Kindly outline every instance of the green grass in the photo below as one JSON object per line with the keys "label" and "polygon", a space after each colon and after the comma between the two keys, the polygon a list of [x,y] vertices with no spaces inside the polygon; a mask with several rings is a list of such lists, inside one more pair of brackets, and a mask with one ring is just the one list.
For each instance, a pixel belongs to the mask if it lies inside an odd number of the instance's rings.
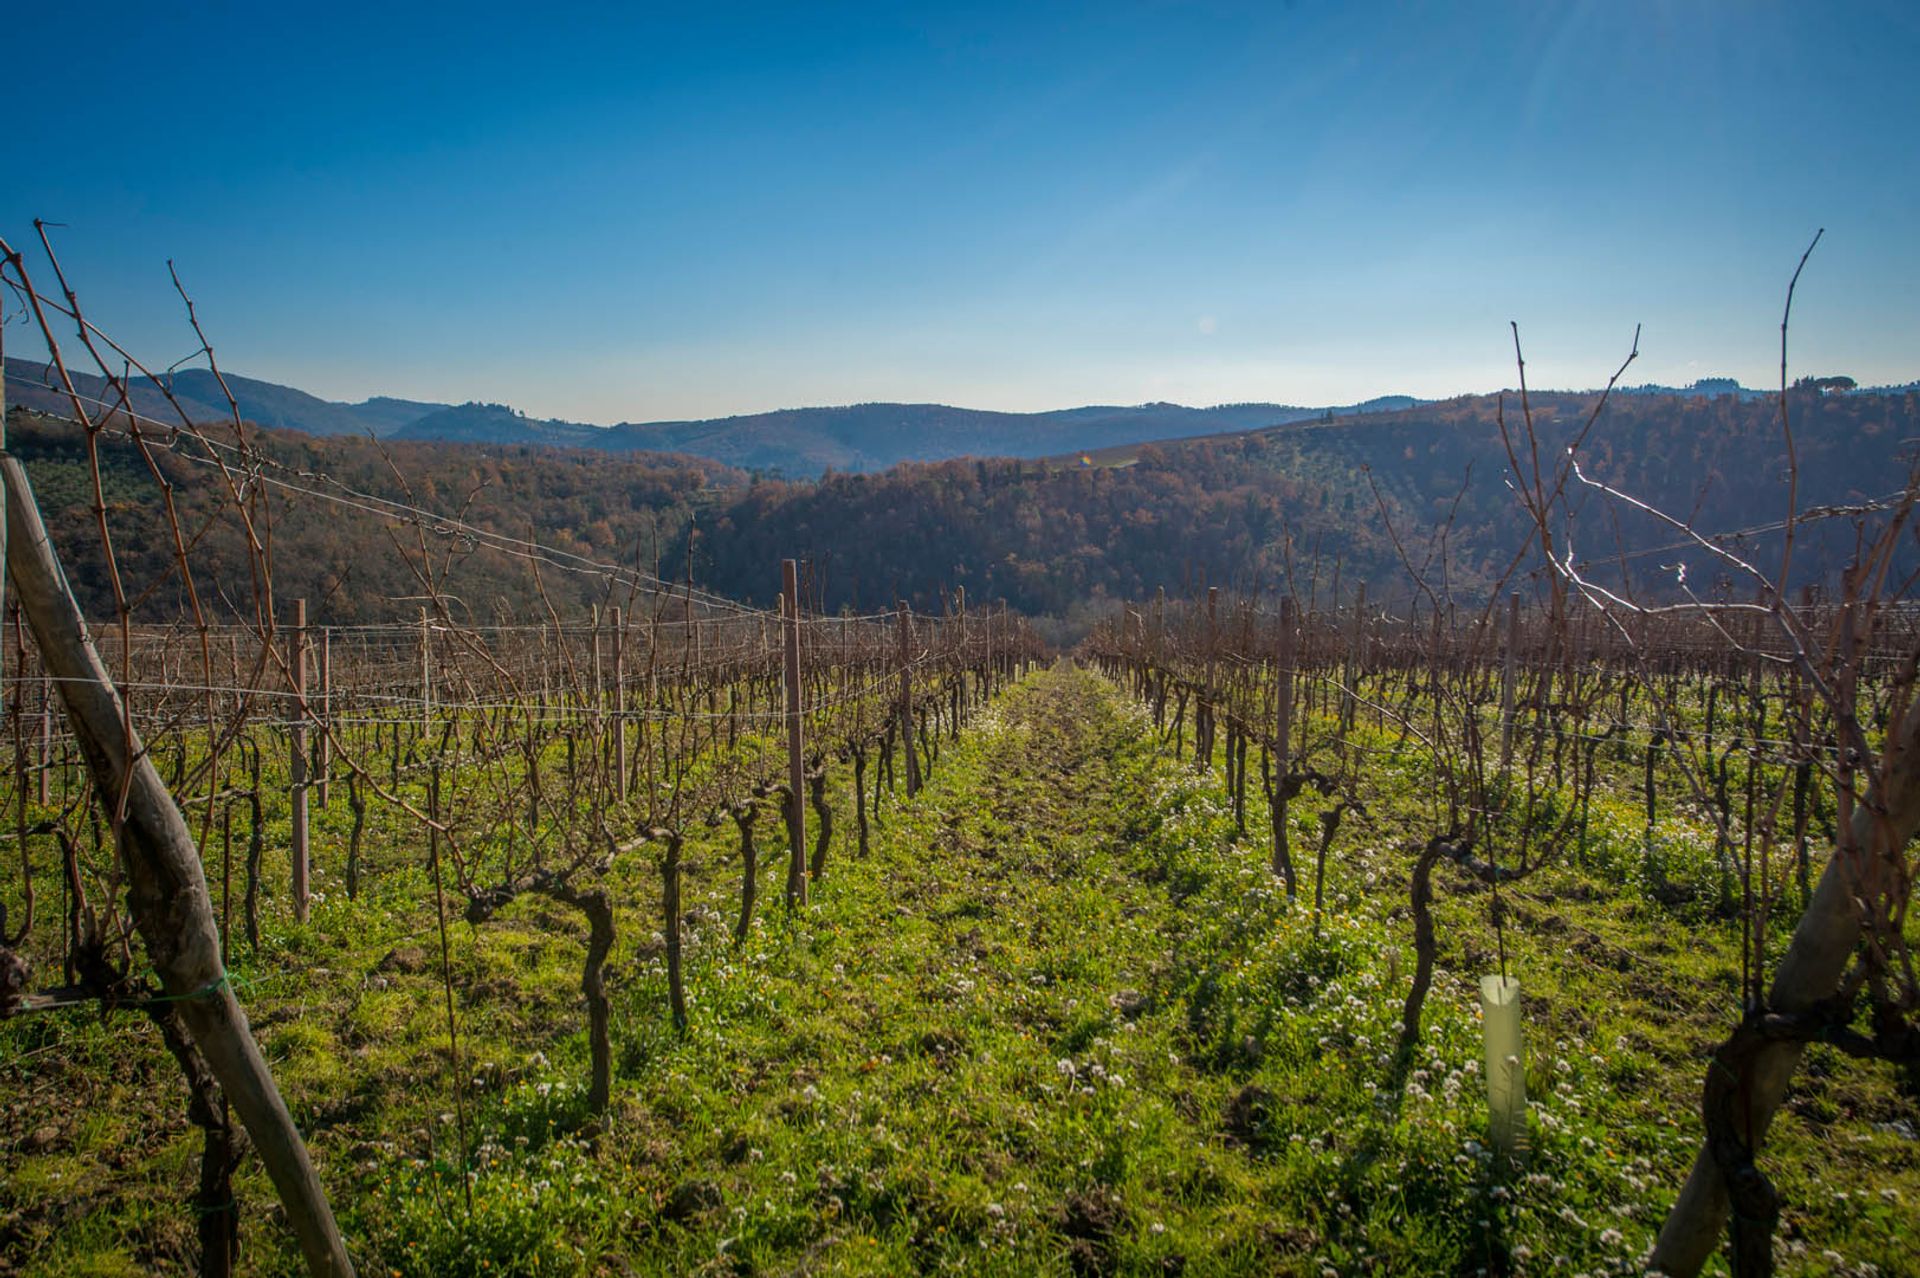
{"label": "green grass", "polygon": [[[615,868],[621,934],[610,966],[616,1074],[613,1112],[588,1118],[579,915],[531,897],[452,937],[462,1069],[450,1072],[429,883],[419,866],[379,860],[360,902],[346,902],[322,853],[313,922],[296,929],[273,903],[260,955],[235,954],[241,997],[314,1151],[363,1272],[372,1275],[533,1274],[1634,1273],[1695,1145],[1703,1056],[1731,1019],[1739,951],[1727,924],[1651,898],[1629,865],[1690,881],[1691,835],[1648,854],[1628,800],[1596,803],[1585,868],[1551,871],[1515,894],[1508,962],[1527,990],[1531,1152],[1516,1164],[1487,1151],[1475,980],[1495,963],[1485,894],[1441,873],[1441,966],[1408,1086],[1392,1090],[1390,1052],[1411,961],[1405,878],[1426,817],[1417,759],[1370,770],[1366,819],[1342,827],[1321,932],[1269,875],[1262,837],[1237,842],[1217,775],[1162,752],[1145,717],[1094,674],[1065,668],[1028,678],[944,751],[930,787],[913,804],[889,805],[869,859],[852,859],[847,815],[811,909],[790,921],[779,903],[785,855],[777,820],[762,820],[762,912],[744,946],[729,939],[738,874],[727,825],[688,845],[690,1032],[672,1033],[655,930],[659,884],[651,852]],[[198,1140],[185,1126],[179,1077],[141,1018],[71,1012],[0,1026],[0,1274],[188,1272]],[[1915,1101],[1887,1071],[1814,1049],[1764,1161],[1786,1195],[1782,1273],[1920,1273]],[[245,1273],[296,1273],[298,1260],[256,1162],[239,1174]],[[473,1212],[461,1194],[456,1082],[471,1132]],[[1316,805],[1300,802],[1296,847],[1309,845]]]}

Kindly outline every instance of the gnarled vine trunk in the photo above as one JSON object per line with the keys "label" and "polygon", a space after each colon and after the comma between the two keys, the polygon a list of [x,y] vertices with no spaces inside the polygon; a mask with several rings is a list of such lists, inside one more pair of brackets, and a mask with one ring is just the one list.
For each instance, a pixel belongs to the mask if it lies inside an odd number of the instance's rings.
{"label": "gnarled vine trunk", "polygon": [[832,831],[832,813],[826,799],[827,774],[824,765],[807,776],[809,801],[817,817],[817,830],[810,863],[810,877],[816,882],[823,878]]}

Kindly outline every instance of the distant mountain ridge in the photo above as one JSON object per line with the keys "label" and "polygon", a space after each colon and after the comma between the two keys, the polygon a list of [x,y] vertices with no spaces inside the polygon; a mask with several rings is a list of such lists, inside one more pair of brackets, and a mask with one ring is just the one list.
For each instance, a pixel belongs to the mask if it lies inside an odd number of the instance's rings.
{"label": "distant mountain ridge", "polygon": [[[1230,581],[1269,591],[1288,581],[1311,596],[1317,581],[1367,582],[1377,602],[1406,598],[1406,566],[1445,545],[1445,578],[1460,600],[1492,587],[1532,532],[1508,485],[1513,467],[1498,424],[1512,397],[1483,394],[1378,412],[1053,454],[1050,459],[960,457],[788,483],[687,454],[262,431],[261,450],[281,466],[337,483],[275,490],[276,589],[323,600],[336,621],[417,616],[418,584],[391,519],[333,504],[336,491],[388,494],[512,537],[531,535],[581,564],[658,563],[728,597],[768,604],[781,558],[810,560],[820,609],[865,611],[901,598],[935,612],[952,587],[1032,613],[1069,615],[1107,600]],[[1585,472],[1720,535],[1744,557],[1775,562],[1788,461],[1777,403],[1719,395],[1614,397],[1581,448]],[[1920,437],[1920,394],[1833,393],[1790,390],[1798,507],[1844,511],[1881,498],[1907,474]],[[9,451],[28,464],[42,512],[59,544],[77,548],[67,570],[91,615],[111,616],[117,587],[96,547],[95,471],[79,430],[25,408],[9,415]],[[122,573],[158,588],[142,616],[186,616],[166,523],[146,460],[123,439],[108,437],[100,465]],[[444,588],[482,616],[504,600],[509,610],[543,609],[542,589],[570,609],[611,601],[609,576],[569,570],[536,580],[524,559],[481,544],[452,544]],[[1660,522],[1621,509],[1605,543],[1582,551],[1606,581],[1628,570],[1656,597],[1671,595],[1674,566],[1692,556],[1695,583],[1721,590],[1717,563]],[[1857,548],[1849,518],[1799,524],[1794,561],[1803,582],[1835,581]],[[1585,427],[1599,393],[1534,392],[1529,405],[1545,459]],[[155,459],[196,527],[226,500],[186,450],[157,449]],[[245,600],[243,528],[227,519],[208,534],[207,596]],[[552,427],[497,405],[463,405],[440,425],[489,439],[508,429],[536,439]],[[1078,425],[1108,421],[1118,410],[1095,406],[1055,415]],[[1247,421],[1241,409],[1179,411],[1175,418]],[[869,406],[874,421],[899,420],[903,406]],[[1895,570],[1920,570],[1909,548]]]}
{"label": "distant mountain ridge", "polygon": [[[505,405],[475,402],[453,405],[378,396],[357,404],[325,400],[295,388],[229,373],[224,376],[242,417],[259,425],[323,436],[356,435],[501,446],[581,447],[616,452],[677,452],[789,477],[814,477],[829,471],[875,472],[904,461],[937,461],[961,456],[1035,458],[1153,440],[1186,438],[1318,418],[1403,410],[1425,402],[1406,396],[1383,396],[1355,405],[1320,407],[1249,403],[1197,408],[1163,402],[1130,406],[1096,405],[1029,413],[969,409],[935,404],[876,403],[791,409],[705,420],[625,422],[609,427],[528,416]],[[64,394],[40,363],[9,358],[6,363],[9,402],[53,413],[70,411]],[[168,384],[181,409],[194,421],[225,420],[232,414],[218,380],[204,368],[175,373]],[[178,413],[159,389],[136,383],[132,411],[164,423],[177,422]],[[97,406],[107,395],[104,378],[75,373],[76,389]]]}
{"label": "distant mountain ridge", "polygon": [[[226,389],[208,369],[182,369],[168,378],[168,387],[179,408],[177,412],[164,392],[140,378],[131,383],[132,411],[161,423],[177,423],[182,410],[195,422],[230,420],[232,410],[226,397],[229,390],[243,419],[264,427],[298,430],[311,435],[392,435],[408,423],[449,406],[379,396],[357,404],[327,401],[298,389],[230,373],[224,374]],[[72,412],[66,396],[47,364],[9,357],[5,362],[7,402],[61,415]],[[90,410],[107,408],[108,384],[104,378],[69,369],[76,390]]]}
{"label": "distant mountain ridge", "polygon": [[439,406],[391,431],[393,439],[434,440],[475,444],[602,448],[631,451],[612,442],[608,428],[550,419],[533,419],[503,404],[473,402],[455,406]]}
{"label": "distant mountain ridge", "polygon": [[[872,473],[904,461],[930,461],[962,456],[1033,458],[1154,438],[1178,438],[1257,428],[1324,416],[1329,409],[1258,403],[1195,408],[1163,402],[1132,406],[1093,406],[1029,413],[966,409],[934,404],[875,403],[832,408],[793,409],[710,421],[628,424],[611,429],[637,446],[702,455],[751,469],[778,469],[795,476],[815,476],[829,469]],[[1412,406],[1416,401],[1401,396],[1372,401],[1379,407],[1353,406],[1330,410],[1339,415]]]}
{"label": "distant mountain ridge", "polygon": [[793,409],[715,419],[622,424],[605,428],[558,420],[530,418],[504,405],[471,403],[430,413],[397,430],[396,438],[686,453],[753,470],[776,472],[792,477],[813,477],[829,471],[873,472],[906,461],[936,461],[960,456],[1037,458],[1077,450],[1091,450],[1156,438],[1179,438],[1284,424],[1334,413],[1341,416],[1404,409],[1420,403],[1410,397],[1391,396],[1333,410],[1272,404],[1237,404],[1198,409],[1164,402],[1132,406],[1089,406],[1033,413],[967,409],[935,404],[878,403]]}
{"label": "distant mountain ridge", "polygon": [[1675,396],[1691,398],[1713,398],[1724,395],[1730,395],[1744,402],[1763,397],[1771,392],[1765,390],[1744,387],[1734,378],[1711,377],[1698,379],[1684,388],[1651,383],[1616,388],[1615,394],[1647,396]]}
{"label": "distant mountain ridge", "polygon": [[[229,373],[225,379],[242,417],[259,425],[323,436],[366,435],[402,440],[459,442],[472,445],[583,448],[612,452],[683,453],[743,469],[793,478],[814,478],[832,471],[871,474],[903,462],[933,462],[959,457],[1047,458],[1234,433],[1304,422],[1401,412],[1433,402],[1408,396],[1382,396],[1354,405],[1309,407],[1271,403],[1242,403],[1200,408],[1162,402],[1128,406],[1092,405],[1038,412],[979,410],[936,404],[876,403],[788,409],[704,420],[625,422],[610,427],[529,416],[503,404],[474,402],[457,405],[383,397],[352,404],[325,400],[298,389]],[[172,394],[193,420],[223,420],[231,416],[224,390],[207,369],[186,369],[171,377]],[[38,362],[7,360],[8,401],[56,413],[67,411],[66,401]],[[1670,396],[1701,402],[1728,396],[1745,403],[1769,394],[1719,377],[1701,379],[1682,389],[1651,384],[1618,389],[1623,397]],[[135,386],[134,411],[165,423],[179,420],[165,396],[151,386]],[[81,395],[98,400],[106,394],[104,379],[75,374]],[[1856,394],[1901,393],[1906,387],[1859,389]]]}

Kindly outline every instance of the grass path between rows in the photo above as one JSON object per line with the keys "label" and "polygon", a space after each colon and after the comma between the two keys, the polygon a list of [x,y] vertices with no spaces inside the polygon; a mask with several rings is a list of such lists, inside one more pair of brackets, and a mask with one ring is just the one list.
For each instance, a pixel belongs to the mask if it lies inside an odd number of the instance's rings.
{"label": "grass path between rows", "polygon": [[[1030,675],[944,748],[930,785],[913,803],[889,803],[867,859],[850,857],[847,818],[809,910],[789,920],[774,889],[784,854],[763,849],[762,913],[744,945],[730,941],[739,863],[720,829],[690,848],[687,1035],[668,1026],[651,861],[620,870],[621,938],[612,967],[616,1101],[604,1120],[585,1116],[579,918],[532,901],[455,940],[475,1171],[473,1215],[463,1205],[429,911],[417,869],[396,867],[356,904],[329,898],[306,930],[277,926],[247,976],[256,1025],[313,1147],[368,1276],[472,1274],[1610,1274],[1634,1272],[1693,1144],[1698,1064],[1730,989],[1729,950],[1620,893],[1573,875],[1522,901],[1511,954],[1528,985],[1533,1148],[1522,1166],[1486,1151],[1473,976],[1488,959],[1484,899],[1442,893],[1443,960],[1419,1057],[1403,1091],[1384,1089],[1405,981],[1404,851],[1420,810],[1418,771],[1385,768],[1369,782],[1369,819],[1341,836],[1321,927],[1273,881],[1262,837],[1237,841],[1216,777],[1170,758],[1142,712],[1097,675],[1065,665]],[[45,1029],[48,1070],[6,1130],[29,1131],[58,1111],[58,1087],[84,1091],[89,1108],[41,1152],[9,1154],[0,1188],[0,1274],[184,1272],[194,1141],[179,1120],[179,1088],[157,1046],[122,1017],[117,1031],[78,1021]],[[1884,1084],[1815,1053],[1811,1082],[1783,1124],[1780,1178],[1790,1198],[1783,1273],[1920,1272],[1907,1194],[1920,1193],[1909,1141],[1861,1120],[1828,1135],[1824,1122],[1910,1114]],[[295,1259],[252,1163],[237,1181],[247,1224],[243,1273],[294,1273]]]}

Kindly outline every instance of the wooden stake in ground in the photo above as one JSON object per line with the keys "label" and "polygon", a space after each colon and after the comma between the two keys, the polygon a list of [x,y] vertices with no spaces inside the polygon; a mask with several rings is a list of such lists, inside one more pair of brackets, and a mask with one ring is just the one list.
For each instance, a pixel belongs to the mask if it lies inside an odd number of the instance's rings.
{"label": "wooden stake in ground", "polygon": [[18,459],[0,456],[0,484],[5,493],[8,567],[40,652],[53,679],[99,794],[127,796],[116,842],[127,874],[129,906],[156,973],[259,1151],[313,1275],[351,1276],[353,1266],[309,1157],[229,985],[220,956],[220,940],[198,853],[184,820],[138,737],[126,731],[121,702],[72,599]]}
{"label": "wooden stake in ground", "polygon": [[786,558],[783,562],[784,660],[785,707],[788,747],[788,789],[786,813],[790,844],[790,854],[787,887],[787,905],[792,910],[807,904],[806,830],[805,809],[806,783],[803,756],[799,606],[796,560]]}
{"label": "wooden stake in ground", "polygon": [[292,690],[294,694],[293,719],[290,734],[290,774],[292,889],[296,921],[304,924],[309,919],[310,903],[309,870],[310,866],[308,791],[307,668],[307,604],[304,598],[296,601],[293,630]]}
{"label": "wooden stake in ground", "polygon": [[1514,697],[1520,616],[1520,595],[1516,592],[1509,595],[1509,606],[1504,645],[1504,654],[1500,690],[1501,736],[1500,755],[1500,773],[1504,779],[1511,771],[1514,721]]}
{"label": "wooden stake in ground", "polygon": [[1296,894],[1297,886],[1289,848],[1288,809],[1290,797],[1287,786],[1291,770],[1291,744],[1294,690],[1295,638],[1295,608],[1291,595],[1282,598],[1276,667],[1276,703],[1273,792],[1271,811],[1272,837],[1272,872],[1283,879],[1289,899]]}
{"label": "wooden stake in ground", "polygon": [[921,782],[919,760],[915,743],[911,671],[912,663],[912,612],[904,601],[898,601],[900,699],[899,709],[901,742],[905,756],[907,792],[909,799],[917,795]]}
{"label": "wooden stake in ground", "polygon": [[627,801],[629,759],[625,715],[627,703],[625,689],[625,615],[621,607],[612,608],[613,654],[614,792],[616,801],[623,804]]}
{"label": "wooden stake in ground", "polygon": [[331,627],[322,627],[319,651],[320,706],[319,713],[320,733],[318,741],[319,757],[317,772],[317,803],[323,810],[329,802],[333,742],[331,727]]}
{"label": "wooden stake in ground", "polygon": [[431,660],[431,633],[428,610],[423,606],[420,611],[420,679],[421,689],[420,732],[424,750],[426,740],[430,733],[433,691]]}

